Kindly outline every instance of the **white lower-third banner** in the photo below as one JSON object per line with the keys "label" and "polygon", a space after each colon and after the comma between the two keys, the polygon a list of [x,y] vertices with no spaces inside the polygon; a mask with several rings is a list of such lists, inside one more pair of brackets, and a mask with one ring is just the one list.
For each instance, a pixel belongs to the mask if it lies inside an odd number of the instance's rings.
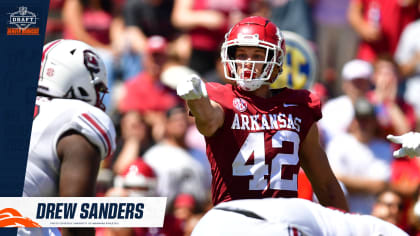
{"label": "white lower-third banner", "polygon": [[166,197],[41,197],[0,197],[0,227],[79,227],[162,227],[165,213]]}

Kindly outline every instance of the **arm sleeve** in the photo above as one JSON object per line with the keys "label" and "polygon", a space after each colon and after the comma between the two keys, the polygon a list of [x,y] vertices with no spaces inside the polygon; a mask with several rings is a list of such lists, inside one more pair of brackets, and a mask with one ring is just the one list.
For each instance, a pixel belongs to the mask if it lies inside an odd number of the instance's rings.
{"label": "arm sleeve", "polygon": [[322,118],[321,105],[320,98],[315,93],[309,92],[309,107],[312,109],[313,113],[314,121],[317,121],[321,119]]}
{"label": "arm sleeve", "polygon": [[213,101],[218,103],[222,108],[224,112],[225,116],[229,109],[232,109],[231,101],[233,96],[232,90],[232,86],[225,86],[221,84],[213,82],[207,82],[206,84],[206,88],[208,95],[209,99]]}
{"label": "arm sleeve", "polygon": [[97,147],[100,153],[102,159],[112,155],[115,150],[116,144],[115,140],[116,134],[114,126],[111,120],[105,113],[100,110],[95,108],[96,109],[90,109],[87,111],[79,113],[72,118],[71,121],[64,126],[58,136],[57,139],[65,132],[69,130],[74,130],[78,132],[90,141],[93,145]]}

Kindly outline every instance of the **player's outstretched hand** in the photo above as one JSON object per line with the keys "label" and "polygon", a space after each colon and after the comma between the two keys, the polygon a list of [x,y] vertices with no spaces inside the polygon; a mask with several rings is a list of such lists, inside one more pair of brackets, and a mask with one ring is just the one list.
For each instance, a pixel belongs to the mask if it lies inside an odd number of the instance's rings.
{"label": "player's outstretched hand", "polygon": [[398,144],[402,144],[402,148],[393,152],[394,157],[400,157],[407,156],[411,157],[420,156],[420,133],[416,132],[409,132],[400,136],[388,135],[387,138],[390,141]]}
{"label": "player's outstretched hand", "polygon": [[194,73],[191,77],[184,81],[180,82],[177,86],[177,94],[185,100],[190,100],[199,99],[203,97],[207,97],[207,91],[205,85],[205,84],[199,76],[195,74]]}

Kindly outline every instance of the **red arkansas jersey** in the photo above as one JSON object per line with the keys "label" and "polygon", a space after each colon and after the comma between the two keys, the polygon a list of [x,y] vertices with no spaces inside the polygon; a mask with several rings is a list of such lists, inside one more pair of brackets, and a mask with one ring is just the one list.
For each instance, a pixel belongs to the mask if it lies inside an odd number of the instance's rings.
{"label": "red arkansas jersey", "polygon": [[210,99],[221,105],[224,111],[224,125],[218,129],[214,135],[206,138],[207,153],[211,167],[212,175],[212,196],[213,204],[238,199],[277,197],[297,197],[297,181],[300,164],[298,153],[299,149],[311,126],[322,117],[319,99],[307,90],[294,90],[286,88],[279,90],[274,90],[275,95],[266,99],[252,95],[251,93],[239,90],[234,86],[215,83],[207,83],[206,86]]}

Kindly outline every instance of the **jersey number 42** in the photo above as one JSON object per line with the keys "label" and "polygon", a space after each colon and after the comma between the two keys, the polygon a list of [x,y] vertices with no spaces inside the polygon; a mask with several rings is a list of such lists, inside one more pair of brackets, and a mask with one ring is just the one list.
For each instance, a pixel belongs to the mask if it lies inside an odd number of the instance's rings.
{"label": "jersey number 42", "polygon": [[[272,148],[282,148],[284,140],[293,143],[293,151],[291,154],[277,153],[271,162],[271,171],[266,163],[264,132],[260,132],[250,133],[236,156],[232,164],[233,176],[250,176],[254,177],[249,182],[249,190],[265,190],[269,187],[271,189],[297,191],[297,174],[293,174],[292,179],[282,179],[282,167],[295,166],[299,163],[298,151],[300,140],[299,135],[295,132],[287,130],[280,130],[275,133],[272,138]],[[254,164],[246,164],[249,158],[254,154]],[[268,185],[268,180],[263,176],[266,176],[269,175],[270,184]]]}

